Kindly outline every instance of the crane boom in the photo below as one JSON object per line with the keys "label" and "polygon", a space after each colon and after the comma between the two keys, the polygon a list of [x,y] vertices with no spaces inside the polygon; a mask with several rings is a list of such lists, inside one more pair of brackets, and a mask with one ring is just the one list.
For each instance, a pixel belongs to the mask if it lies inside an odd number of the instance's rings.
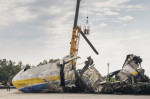
{"label": "crane boom", "polygon": [[[79,11],[80,1],[82,0],[77,0],[76,9],[74,21],[73,31],[72,34],[71,45],[70,50],[70,54],[74,56],[77,56],[79,44],[80,34],[80,29],[77,28],[81,28],[77,26],[78,17]],[[74,60],[72,61],[74,68],[76,65],[76,60]]]}
{"label": "crane boom", "polygon": [[[73,29],[71,42],[70,53],[70,55],[74,56],[72,57],[77,57],[79,44],[80,37],[80,33],[86,41],[93,50],[98,56],[99,53],[98,52],[92,44],[84,34],[81,29],[81,27],[77,26],[78,17],[79,11],[80,1],[82,0],[77,0],[77,2],[75,16]],[[72,60],[72,63],[75,68],[76,65],[76,60]]]}

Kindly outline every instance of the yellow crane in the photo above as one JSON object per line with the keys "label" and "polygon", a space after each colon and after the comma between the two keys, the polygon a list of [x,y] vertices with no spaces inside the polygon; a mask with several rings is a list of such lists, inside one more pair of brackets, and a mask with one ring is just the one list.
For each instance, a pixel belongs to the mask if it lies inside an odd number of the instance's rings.
{"label": "yellow crane", "polygon": [[[96,54],[99,54],[92,44],[91,43],[87,38],[82,31],[80,26],[77,25],[79,11],[80,1],[82,0],[77,0],[76,9],[74,23],[73,29],[71,42],[70,53],[72,55],[75,57],[77,57],[79,45],[80,35],[80,33],[87,42]],[[72,63],[75,68],[76,65],[76,60],[72,60]]]}

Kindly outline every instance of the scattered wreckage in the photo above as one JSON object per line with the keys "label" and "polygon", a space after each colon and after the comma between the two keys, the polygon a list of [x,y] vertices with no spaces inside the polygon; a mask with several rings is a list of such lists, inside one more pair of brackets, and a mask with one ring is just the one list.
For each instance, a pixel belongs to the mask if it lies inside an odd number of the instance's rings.
{"label": "scattered wreckage", "polygon": [[121,70],[119,70],[115,71],[104,77],[102,77],[100,73],[97,71],[95,67],[93,67],[93,61],[89,56],[87,61],[84,63],[86,64],[83,69],[78,71],[78,79],[76,85],[79,89],[85,92],[92,93],[98,93],[115,94],[150,94],[150,82],[148,77],[144,74],[145,72],[145,71],[141,66],[142,59],[139,57],[132,54],[128,55]]}
{"label": "scattered wreckage", "polygon": [[[76,70],[76,69],[72,70],[72,65],[70,61],[71,61],[80,57],[75,57],[67,56],[65,57],[61,60],[56,63],[52,63],[45,65],[33,68],[34,69],[23,70],[18,73],[13,80],[13,82],[14,86],[18,88],[21,92],[62,92],[60,93],[66,92],[71,93],[69,92],[80,93],[78,92],[87,93],[95,93],[116,94],[150,94],[150,83],[149,79],[144,73],[145,71],[141,66],[142,59],[140,57],[130,54],[131,55],[127,55],[127,57],[121,70],[118,70],[113,72],[106,76],[102,76],[94,66],[93,61],[94,60],[90,57],[86,58],[89,60],[85,61],[85,66],[81,69]],[[56,69],[57,73],[55,71]],[[32,76],[37,76],[35,77]]]}

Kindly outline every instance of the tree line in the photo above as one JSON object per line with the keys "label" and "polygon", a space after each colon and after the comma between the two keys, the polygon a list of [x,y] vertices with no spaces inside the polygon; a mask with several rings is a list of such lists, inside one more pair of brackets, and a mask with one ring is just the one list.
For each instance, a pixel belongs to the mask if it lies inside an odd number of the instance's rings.
{"label": "tree line", "polygon": [[[21,70],[25,68],[28,69],[35,67],[37,67],[33,65],[27,64],[24,65],[22,62],[23,61],[20,61],[17,63],[11,60],[1,59],[0,60],[0,83],[7,82],[7,81],[11,81],[14,76]],[[37,65],[38,66],[50,63],[54,63],[60,60],[58,59],[48,59],[50,60],[45,60],[41,62]]]}

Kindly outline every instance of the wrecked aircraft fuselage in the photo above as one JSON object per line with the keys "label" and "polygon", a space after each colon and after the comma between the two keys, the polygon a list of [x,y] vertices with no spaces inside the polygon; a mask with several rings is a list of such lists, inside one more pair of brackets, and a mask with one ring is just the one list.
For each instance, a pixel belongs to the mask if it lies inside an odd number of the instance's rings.
{"label": "wrecked aircraft fuselage", "polygon": [[63,92],[62,86],[69,85],[70,85],[75,82],[75,74],[72,65],[73,64],[69,61],[77,58],[68,55],[61,60],[55,63],[49,63],[45,65],[35,67],[35,68],[25,70],[27,69],[25,69],[21,70],[13,79],[12,82],[15,87],[22,92],[44,92],[42,91],[47,92],[47,91],[54,92]]}

